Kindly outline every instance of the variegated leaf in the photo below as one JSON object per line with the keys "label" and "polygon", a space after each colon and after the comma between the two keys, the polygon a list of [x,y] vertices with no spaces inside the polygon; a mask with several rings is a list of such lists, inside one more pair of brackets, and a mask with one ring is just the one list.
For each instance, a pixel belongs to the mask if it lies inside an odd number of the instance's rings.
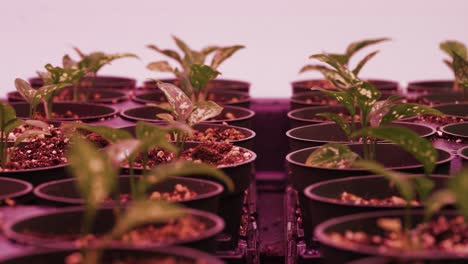
{"label": "variegated leaf", "polygon": [[393,121],[404,118],[425,114],[436,115],[443,115],[443,113],[433,108],[426,106],[417,104],[407,103],[398,103],[391,106],[386,114],[382,118],[381,124],[387,124]]}
{"label": "variegated leaf", "polygon": [[346,145],[332,143],[328,143],[320,147],[313,152],[309,155],[305,162],[306,165],[317,167],[332,168],[349,168],[359,157],[359,155],[351,151],[349,147]]}
{"label": "variegated leaf", "polygon": [[207,84],[208,82],[217,77],[220,73],[209,66],[205,65],[197,64],[193,64],[191,65],[190,66],[190,77],[189,75],[190,82],[194,89],[198,91],[202,90]]}
{"label": "variegated leaf", "polygon": [[157,62],[152,62],[147,65],[147,69],[155,71],[164,72],[174,72],[174,70],[170,64],[166,61],[155,61]]}
{"label": "variegated leaf", "polygon": [[376,44],[382,42],[391,40],[388,38],[378,38],[376,39],[368,39],[355,42],[354,42],[349,45],[348,46],[346,50],[346,54],[348,57],[352,57],[355,53],[364,48],[368,46]]}
{"label": "variegated leaf", "polygon": [[22,79],[18,78],[16,78],[15,81],[15,85],[16,89],[23,97],[28,103],[32,103],[33,99],[35,96],[37,92],[37,90],[33,89],[28,82]]}
{"label": "variegated leaf", "polygon": [[241,49],[245,48],[245,46],[241,45],[233,45],[235,46],[226,47],[222,47],[216,50],[216,51],[212,59],[211,66],[213,69],[217,69],[220,65],[222,63],[236,52]]}
{"label": "variegated leaf", "polygon": [[343,131],[348,138],[351,134],[351,127],[346,121],[344,117],[339,115],[335,113],[327,112],[323,113],[319,113],[315,115],[318,116],[326,118],[336,123]]}
{"label": "variegated leaf", "polygon": [[166,56],[175,60],[181,64],[182,64],[182,59],[181,57],[176,51],[168,49],[161,49],[154,45],[149,45],[147,46],[150,50],[151,49]]}
{"label": "variegated leaf", "polygon": [[214,102],[210,101],[203,101],[195,104],[195,107],[188,120],[188,124],[192,126],[203,121],[213,118],[217,116],[222,112],[223,108]]}
{"label": "variegated leaf", "polygon": [[188,119],[194,108],[194,106],[191,100],[181,89],[174,85],[167,83],[157,82],[158,87],[163,91],[168,101],[172,108],[175,112],[176,116],[175,116],[177,121],[184,121]]}

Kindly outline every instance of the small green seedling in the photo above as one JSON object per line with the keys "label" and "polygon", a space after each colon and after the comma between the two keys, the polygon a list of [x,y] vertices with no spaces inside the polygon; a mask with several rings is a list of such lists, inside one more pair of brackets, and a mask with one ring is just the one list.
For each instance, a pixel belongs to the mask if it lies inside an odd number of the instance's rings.
{"label": "small green seedling", "polygon": [[70,85],[70,83],[63,83],[51,84],[43,86],[37,90],[32,88],[29,83],[22,79],[18,78],[15,81],[15,86],[17,90],[30,105],[29,116],[31,118],[36,118],[37,108],[42,101],[44,104],[45,119],[50,119],[52,114],[53,108],[53,98],[56,93]]}
{"label": "small green seedling", "polygon": [[[341,54],[327,54],[332,58],[342,65],[348,67],[351,59],[357,52],[369,46],[377,44],[385,41],[389,41],[389,38],[378,38],[376,39],[368,39],[355,42],[349,44],[345,52]],[[322,65],[314,64],[306,65],[299,71],[302,73],[308,71],[318,71],[322,73],[326,77],[336,74],[334,70],[328,67]],[[376,55],[380,51],[374,51],[365,56],[356,66],[352,71],[353,75],[358,75],[366,63]],[[335,80],[331,81],[329,78],[325,78],[330,80],[332,84],[336,85],[338,84],[334,83]]]}
{"label": "small green seedling", "polygon": [[[426,106],[415,104],[398,102],[399,96],[392,96],[385,100],[379,101],[382,93],[370,83],[361,80],[343,64],[334,57],[327,54],[318,54],[311,57],[326,63],[332,68],[333,74],[327,76],[329,80],[336,84],[337,91],[316,89],[337,100],[339,104],[343,105],[351,117],[351,121],[347,121],[344,117],[334,113],[320,113],[319,115],[333,121],[343,130],[350,140],[360,138],[363,144],[363,153],[365,159],[375,159],[375,149],[378,140],[385,140],[398,145],[410,153],[424,165],[426,173],[430,173],[433,168],[430,164],[437,160],[437,153],[430,142],[421,138],[415,133],[409,129],[403,127],[391,125],[391,122],[397,120],[422,114],[426,114],[443,115],[440,111],[434,109]],[[307,164],[315,166],[314,161],[320,159],[324,165],[328,163],[324,160],[326,156],[320,157],[319,152],[324,154],[334,150],[329,148],[336,149],[336,146],[325,145],[318,149],[316,153],[312,153],[314,159],[309,159]],[[348,151],[339,151],[346,156],[329,157],[335,160],[340,158],[344,159],[340,162],[329,162],[328,165],[340,165],[349,163],[356,159],[356,155],[349,155]],[[361,129],[357,130],[355,124],[355,114],[359,114]]]}
{"label": "small green seedling", "polygon": [[14,146],[16,146],[28,138],[37,135],[50,135],[50,132],[48,124],[37,120],[26,120],[24,121],[16,117],[16,112],[13,107],[7,104],[0,102],[0,164],[2,169],[6,169],[5,168],[10,158],[9,157],[8,144],[9,146],[9,135],[17,128],[21,126],[26,126],[26,130],[15,140]]}
{"label": "small green seedling", "polygon": [[[169,113],[158,114],[157,117],[170,122],[176,121],[185,124],[190,127],[192,127],[200,122],[208,120],[217,116],[222,112],[223,108],[214,102],[210,101],[193,102],[180,88],[172,84],[159,82],[157,84],[160,90],[162,90],[166,97],[168,102],[166,105],[157,105],[165,110],[169,111]],[[174,136],[178,146],[182,148],[184,143],[187,139],[187,134],[181,133],[184,131],[175,131],[178,132]]]}
{"label": "small green seedling", "polygon": [[[188,96],[192,96],[197,101],[201,101],[206,100],[207,92],[206,84],[212,79],[214,79],[219,73],[217,70],[221,64],[239,50],[245,48],[241,45],[227,46],[226,47],[210,46],[204,48],[200,51],[193,50],[183,41],[177,37],[173,36],[174,41],[182,53],[169,49],[161,49],[154,45],[148,45],[149,48],[175,61],[178,65],[175,67],[171,66],[169,62],[164,60],[160,61],[152,62],[147,65],[148,69],[160,72],[169,72],[174,74],[179,79],[181,87]],[[211,59],[211,63],[205,66],[208,56],[213,53],[214,53]]]}
{"label": "small green seedling", "polygon": [[[118,185],[118,166],[115,166],[114,156],[115,152],[109,151],[102,151],[79,135],[72,135],[72,145],[69,151],[70,170],[76,179],[78,189],[85,202],[85,209],[83,233],[86,234],[92,230],[92,225],[98,209],[111,194],[118,194],[115,198],[119,198]],[[114,239],[120,237],[127,231],[137,226],[147,223],[164,222],[182,214],[181,209],[177,206],[160,202],[150,201],[141,195],[133,196],[134,201],[128,206],[124,213],[117,215],[117,221],[110,233],[106,237],[110,239]],[[232,182],[224,173],[212,166],[205,164],[194,163],[189,161],[178,160],[174,162],[161,165],[154,168],[148,172],[147,176],[140,179],[138,187],[140,192],[146,192],[148,187],[154,184],[161,182],[170,177],[198,174],[206,175],[224,180],[227,184],[228,188],[233,189]],[[122,141],[117,141],[112,145],[116,145]],[[120,207],[119,203],[115,203],[115,206]],[[116,213],[121,210],[117,207]],[[131,153],[123,153],[126,155],[131,155]],[[79,127],[82,129],[86,127]]]}
{"label": "small green seedling", "polygon": [[462,43],[457,41],[445,41],[440,44],[440,48],[452,58],[452,61],[445,59],[444,62],[453,72],[455,77],[454,86],[455,90],[459,88],[463,89],[464,96],[464,100],[467,101],[468,99],[468,54],[466,46]]}
{"label": "small green seedling", "polygon": [[[104,66],[110,64],[115,60],[123,58],[135,58],[139,59],[139,57],[132,53],[116,53],[110,54],[102,52],[93,52],[86,54],[76,47],[74,49],[80,57],[80,61],[74,61],[67,55],[64,56],[64,66],[66,65],[73,68],[74,67],[85,72],[87,76],[91,77],[91,81],[90,84],[85,84],[82,79],[78,86],[87,87],[85,101],[88,101],[93,90],[95,81],[98,73],[102,68]],[[74,100],[78,100],[77,96]]]}

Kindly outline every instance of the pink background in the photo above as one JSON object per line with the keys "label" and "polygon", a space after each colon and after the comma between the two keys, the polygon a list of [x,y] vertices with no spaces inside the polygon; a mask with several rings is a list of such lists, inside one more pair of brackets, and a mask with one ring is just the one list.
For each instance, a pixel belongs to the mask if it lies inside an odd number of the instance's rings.
{"label": "pink background", "polygon": [[140,82],[149,77],[163,77],[145,69],[146,63],[162,58],[144,46],[153,43],[165,48],[175,48],[170,36],[174,34],[185,40],[197,49],[209,44],[229,45],[234,44],[244,44],[248,48],[241,51],[220,68],[223,77],[245,80],[252,82],[252,95],[256,97],[285,97],[290,95],[290,81],[319,76],[311,73],[299,75],[297,70],[308,61],[308,55],[322,51],[342,52],[348,42],[364,38],[387,36],[393,38],[392,42],[379,45],[381,52],[362,72],[361,76],[391,79],[403,82],[420,79],[452,78],[451,73],[441,61],[444,56],[438,48],[439,41],[447,39],[457,39],[468,44],[468,1],[458,0],[434,1],[412,0],[308,1],[239,0],[235,1],[207,0],[185,1],[118,1],[114,0],[92,1],[36,0],[32,1],[14,0],[0,3],[0,57],[1,61],[0,86],[0,96],[14,89],[13,82],[16,77],[29,78],[49,62],[57,65],[64,53],[73,53],[71,47],[76,45],[85,51],[101,50],[108,52],[135,52],[141,57],[141,61],[129,59],[119,61],[103,69],[102,73],[136,77]]}

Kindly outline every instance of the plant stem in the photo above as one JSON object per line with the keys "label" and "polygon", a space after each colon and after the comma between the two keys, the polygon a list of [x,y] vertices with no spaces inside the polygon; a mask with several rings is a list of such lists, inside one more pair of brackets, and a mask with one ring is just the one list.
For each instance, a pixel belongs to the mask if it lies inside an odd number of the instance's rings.
{"label": "plant stem", "polygon": [[73,101],[78,102],[78,92],[81,81],[78,81],[77,83],[73,85]]}
{"label": "plant stem", "polygon": [[83,223],[83,228],[82,233],[83,231],[83,236],[86,235],[91,232],[91,229],[93,224],[93,220],[95,215],[95,211],[91,208],[88,206],[86,206],[84,214]]}
{"label": "plant stem", "polygon": [[87,89],[86,93],[85,102],[88,102],[92,92],[94,88],[94,86],[97,76],[95,73],[93,73],[91,79],[92,77],[91,82],[91,86]]}

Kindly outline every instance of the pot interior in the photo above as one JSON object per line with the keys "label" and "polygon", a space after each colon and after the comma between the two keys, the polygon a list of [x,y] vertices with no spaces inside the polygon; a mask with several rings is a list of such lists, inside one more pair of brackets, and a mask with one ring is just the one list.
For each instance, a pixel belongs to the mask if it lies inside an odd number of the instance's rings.
{"label": "pot interior", "polygon": [[[111,107],[103,105],[86,103],[74,103],[70,102],[64,103],[59,102],[53,104],[53,112],[60,114],[66,114],[67,112],[71,112],[79,116],[79,118],[70,118],[66,117],[60,118],[53,118],[53,120],[62,120],[66,121],[70,120],[76,120],[97,119],[110,117],[117,114],[117,110]],[[30,107],[28,103],[12,103],[11,105],[15,110],[19,118],[29,118],[29,109]],[[40,104],[37,109],[39,113],[44,114],[44,105]]]}
{"label": "pot interior", "polygon": [[468,138],[468,122],[464,122],[466,123],[460,123],[452,124],[442,127],[441,130],[445,133],[458,137],[463,138]]}
{"label": "pot interior", "polygon": [[435,106],[434,105],[434,109],[436,109],[447,115],[458,116],[456,117],[467,118],[468,116],[468,103],[464,103],[460,104],[446,104]]}

